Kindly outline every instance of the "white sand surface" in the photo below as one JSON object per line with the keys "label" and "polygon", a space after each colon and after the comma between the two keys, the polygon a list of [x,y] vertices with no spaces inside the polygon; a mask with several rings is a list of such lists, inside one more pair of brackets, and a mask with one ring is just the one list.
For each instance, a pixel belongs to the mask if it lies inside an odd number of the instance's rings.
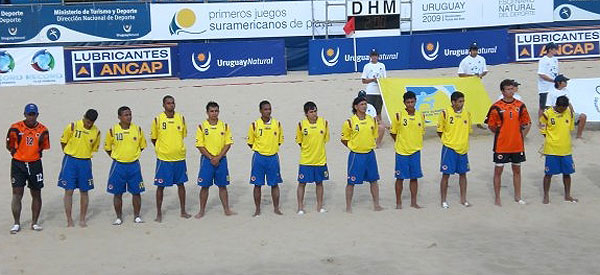
{"label": "white sand surface", "polygon": [[[526,140],[527,162],[523,164],[523,195],[528,204],[523,206],[512,203],[513,189],[509,169],[505,169],[502,187],[503,208],[493,206],[492,171],[492,134],[477,128],[471,140],[468,198],[474,207],[466,208],[459,206],[457,178],[452,176],[448,197],[451,208],[443,211],[439,206],[439,165],[440,141],[429,128],[422,154],[424,178],[420,180],[419,201],[424,208],[419,210],[409,208],[408,185],[404,193],[404,209],[396,211],[393,185],[394,153],[392,140],[387,136],[378,153],[383,212],[373,212],[368,185],[356,187],[353,214],[343,213],[347,150],[339,141],[341,124],[350,114],[351,101],[361,87],[358,73],[307,77],[306,72],[294,72],[286,76],[205,80],[172,80],[79,84],[59,86],[1,88],[0,98],[3,105],[0,125],[5,129],[22,118],[23,105],[34,101],[40,108],[39,120],[50,129],[52,149],[44,154],[45,183],[41,221],[45,231],[35,232],[29,229],[31,218],[29,194],[23,199],[22,231],[14,236],[8,234],[12,221],[10,210],[11,191],[9,176],[10,154],[1,154],[0,215],[0,274],[600,274],[600,171],[598,163],[600,132],[585,131],[584,140],[574,141],[574,154],[577,170],[573,177],[573,195],[581,200],[577,205],[562,202],[562,182],[555,176],[551,190],[551,205],[541,205],[543,160],[537,152],[543,139],[534,129]],[[170,93],[176,98],[177,110],[185,115],[190,129],[187,139],[188,156],[187,211],[197,213],[199,188],[196,184],[199,154],[194,145],[196,125],[204,119],[206,102],[213,99],[221,105],[221,118],[232,125],[235,144],[228,155],[232,183],[229,188],[231,204],[238,215],[225,218],[215,189],[211,189],[206,216],[200,220],[180,218],[176,188],[166,189],[163,224],[154,222],[155,206],[153,179],[155,155],[152,147],[142,153],[141,163],[147,190],[143,195],[142,215],[147,223],[132,224],[131,195],[124,196],[124,225],[111,226],[114,215],[111,196],[105,191],[110,159],[104,152],[98,152],[92,161],[96,187],[91,193],[88,228],[66,228],[61,189],[56,186],[62,155],[59,142],[61,131],[67,123],[81,118],[87,108],[96,108],[100,114],[97,124],[104,133],[117,119],[116,109],[124,104],[132,107],[134,119],[148,135],[151,119],[162,110],[162,96]],[[274,117],[282,121],[286,140],[280,152],[284,183],[281,187],[284,217],[273,214],[269,191],[263,188],[263,216],[253,219],[252,187],[248,183],[251,153],[245,142],[248,124],[259,116],[258,104],[261,99],[271,100]],[[325,186],[326,215],[315,212],[314,186],[307,188],[305,216],[296,216],[296,182],[299,147],[294,143],[295,127],[303,115],[302,104],[308,100],[316,101],[320,115],[331,121],[332,139],[327,147],[331,179]],[[536,63],[491,66],[484,83],[492,100],[499,95],[498,83],[505,78],[513,78],[521,82],[520,92],[534,117],[537,112]],[[571,78],[600,77],[600,62],[594,61],[561,62],[561,72]],[[455,68],[429,70],[391,71],[388,76],[401,78],[455,76]],[[78,218],[78,198],[74,198],[74,219]]]}

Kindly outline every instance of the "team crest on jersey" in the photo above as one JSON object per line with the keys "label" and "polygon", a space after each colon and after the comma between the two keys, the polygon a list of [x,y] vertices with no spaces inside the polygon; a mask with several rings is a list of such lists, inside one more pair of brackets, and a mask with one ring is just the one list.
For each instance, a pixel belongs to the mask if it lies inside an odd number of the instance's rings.
{"label": "team crest on jersey", "polygon": [[328,178],[329,176],[329,174],[327,170],[323,172],[324,177]]}
{"label": "team crest on jersey", "polygon": [[299,174],[298,178],[300,179],[304,179],[304,175],[303,174]]}
{"label": "team crest on jersey", "polygon": [[16,180],[13,176],[11,179],[11,183],[14,184],[15,184]]}
{"label": "team crest on jersey", "polygon": [[225,133],[223,132],[219,133],[223,136]]}
{"label": "team crest on jersey", "polygon": [[502,160],[503,159],[503,155],[499,155],[496,157],[500,160]]}
{"label": "team crest on jersey", "polygon": [[275,137],[277,134],[277,132],[274,132]]}
{"label": "team crest on jersey", "polygon": [[467,120],[464,120],[464,124],[467,124]]}
{"label": "team crest on jersey", "polygon": [[109,184],[108,187],[109,190],[112,190],[114,188],[112,184]]}
{"label": "team crest on jersey", "polygon": [[177,129],[180,130],[182,128],[179,126],[177,126]]}
{"label": "team crest on jersey", "polygon": [[400,175],[401,172],[398,170],[396,170],[395,173],[396,175]]}
{"label": "team crest on jersey", "polygon": [[548,166],[545,166],[545,172],[549,172],[549,170],[550,170]]}
{"label": "team crest on jersey", "polygon": [[199,177],[198,180],[197,178],[198,183],[202,183],[203,181],[203,179]]}
{"label": "team crest on jersey", "polygon": [[65,180],[61,180],[60,183],[61,185],[66,186],[67,185],[67,181]]}
{"label": "team crest on jersey", "polygon": [[569,120],[567,118],[566,123],[569,123]]}
{"label": "team crest on jersey", "polygon": [[137,139],[137,137],[133,137],[133,140],[136,141]]}
{"label": "team crest on jersey", "polygon": [[252,182],[256,181],[256,177],[254,176],[252,176],[251,179]]}
{"label": "team crest on jersey", "polygon": [[91,186],[95,185],[94,184],[94,183],[93,179],[89,179],[88,181],[88,185]]}
{"label": "team crest on jersey", "polygon": [[90,139],[90,143],[93,143],[93,139]]}
{"label": "team crest on jersey", "polygon": [[36,133],[35,136],[39,138],[41,134],[40,133]]}
{"label": "team crest on jersey", "polygon": [[356,177],[354,176],[352,176],[350,177],[351,181],[356,181]]}
{"label": "team crest on jersey", "polygon": [[418,126],[421,127],[421,123],[418,123]]}
{"label": "team crest on jersey", "polygon": [[448,170],[448,166],[447,165],[443,165],[442,168],[442,170]]}
{"label": "team crest on jersey", "polygon": [[321,129],[320,134],[324,134],[324,131],[322,130]]}

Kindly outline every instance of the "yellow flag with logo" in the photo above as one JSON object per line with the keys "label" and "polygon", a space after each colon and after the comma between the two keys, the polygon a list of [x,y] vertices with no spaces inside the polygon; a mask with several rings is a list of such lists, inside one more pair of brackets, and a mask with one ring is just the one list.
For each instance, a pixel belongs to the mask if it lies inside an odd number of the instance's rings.
{"label": "yellow flag with logo", "polygon": [[479,77],[473,77],[459,78],[455,78],[408,79],[385,78],[378,81],[383,100],[389,116],[391,119],[397,111],[398,112],[404,109],[403,96],[405,92],[410,91],[415,92],[417,99],[415,108],[424,114],[427,126],[433,126],[437,125],[438,116],[441,111],[451,106],[450,97],[453,92],[458,91],[462,92],[465,96],[465,109],[471,112],[473,123],[478,124],[483,123],[486,115],[491,104],[491,101]]}

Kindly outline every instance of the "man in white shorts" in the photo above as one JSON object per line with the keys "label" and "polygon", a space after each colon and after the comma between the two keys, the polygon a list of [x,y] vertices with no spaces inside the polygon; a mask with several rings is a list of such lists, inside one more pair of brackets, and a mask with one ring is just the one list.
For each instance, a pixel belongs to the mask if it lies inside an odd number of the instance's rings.
{"label": "man in white shorts", "polygon": [[[547,98],[545,105],[548,107],[555,107],[557,98],[561,96],[565,96],[570,99],[570,94],[567,88],[567,83],[569,78],[561,74],[555,78],[554,83],[554,88],[548,91]],[[569,104],[569,108],[574,114],[575,125],[577,125],[577,131],[576,138],[582,138],[582,134],[587,120],[587,117],[585,113],[577,113],[573,108],[572,104]]]}
{"label": "man in white shorts", "polygon": [[488,72],[485,58],[478,54],[478,44],[474,41],[469,47],[469,54],[460,62],[458,70],[458,77],[467,77],[476,76],[482,79]]}
{"label": "man in white shorts", "polygon": [[538,82],[539,104],[538,116],[541,116],[546,107],[548,91],[552,89],[552,84],[557,76],[559,71],[558,60],[555,56],[558,52],[558,48],[556,44],[551,42],[545,46],[546,54],[545,56],[541,58],[538,64]]}

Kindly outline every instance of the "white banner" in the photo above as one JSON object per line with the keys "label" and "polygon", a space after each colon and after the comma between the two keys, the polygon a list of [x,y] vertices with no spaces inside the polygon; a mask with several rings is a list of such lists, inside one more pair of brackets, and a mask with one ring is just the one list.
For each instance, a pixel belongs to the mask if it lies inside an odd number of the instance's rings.
{"label": "white banner", "polygon": [[[222,39],[233,38],[312,36],[312,12],[311,1],[286,1],[284,2],[227,3],[189,4],[151,4],[151,37],[155,40]],[[329,8],[329,20],[345,20],[345,8],[341,6],[334,6]],[[314,1],[315,20],[325,20],[325,1]],[[329,27],[329,34],[343,34],[343,22]],[[315,35],[325,35],[325,25],[320,22],[315,30]]]}
{"label": "white banner", "polygon": [[37,85],[65,84],[65,71],[63,47],[28,47],[26,48],[8,48],[0,49],[0,86],[14,86]]}
{"label": "white banner", "polygon": [[596,122],[600,122],[600,78],[592,78],[588,79],[572,79],[568,82],[569,98],[572,105],[576,113],[585,113],[587,117],[587,121]]}
{"label": "white banner", "polygon": [[547,0],[414,0],[413,7],[413,29],[418,31],[422,30],[453,29],[504,25],[549,22],[553,22],[553,5]]}

